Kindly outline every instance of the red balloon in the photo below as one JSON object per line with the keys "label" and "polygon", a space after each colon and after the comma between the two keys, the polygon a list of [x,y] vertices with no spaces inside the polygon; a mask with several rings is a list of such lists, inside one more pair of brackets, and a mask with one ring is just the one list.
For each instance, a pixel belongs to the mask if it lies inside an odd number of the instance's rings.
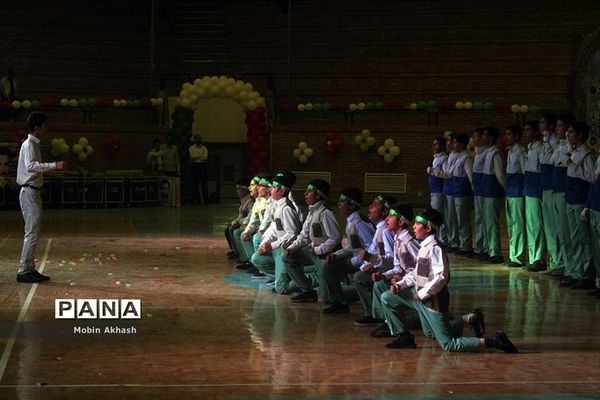
{"label": "red balloon", "polygon": [[333,140],[333,146],[336,150],[341,148],[343,146],[343,142],[341,138],[338,137]]}
{"label": "red balloon", "polygon": [[57,106],[57,101],[54,99],[47,99],[45,106],[48,108],[53,108]]}
{"label": "red balloon", "polygon": [[262,107],[257,107],[255,110],[255,112],[256,114],[264,116],[265,112],[265,109],[261,106]]}

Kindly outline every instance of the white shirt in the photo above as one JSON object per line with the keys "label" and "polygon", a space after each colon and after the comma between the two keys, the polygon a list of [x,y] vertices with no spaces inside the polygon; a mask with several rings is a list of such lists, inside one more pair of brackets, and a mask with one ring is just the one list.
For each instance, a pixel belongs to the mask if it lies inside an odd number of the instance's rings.
{"label": "white shirt", "polygon": [[[408,229],[403,229],[400,234],[395,235],[394,240],[394,268],[383,273],[384,276],[389,279],[394,275],[399,275],[410,272],[406,266],[404,261],[401,257],[402,250],[406,250],[413,258],[416,263],[418,253],[420,246],[417,240],[413,238]],[[404,245],[403,243],[409,234],[411,236],[405,249],[403,249]]]}
{"label": "white shirt", "polygon": [[208,151],[206,147],[201,144],[200,145],[196,144],[190,146],[189,149],[190,160],[193,162],[206,162],[208,157]]}
{"label": "white shirt", "polygon": [[525,158],[525,152],[523,148],[519,143],[514,143],[516,144],[511,145],[508,152],[506,170],[506,174],[524,174]]}
{"label": "white shirt", "polygon": [[[305,245],[312,247],[316,255],[324,255],[332,251],[341,241],[341,230],[333,212],[325,207],[325,201],[319,201],[318,203],[309,206],[309,211],[301,231],[292,244],[287,249],[293,251]],[[323,229],[323,236],[327,239],[321,244],[315,247],[311,240],[311,230],[313,223],[320,223]],[[319,217],[319,221],[313,221],[317,214]]]}
{"label": "white shirt", "polygon": [[42,163],[41,160],[40,139],[29,133],[27,140],[22,144],[19,155],[17,173],[17,184],[21,186],[25,185],[29,185],[41,188],[43,184],[43,178],[42,173],[51,171],[56,169],[56,163]]}

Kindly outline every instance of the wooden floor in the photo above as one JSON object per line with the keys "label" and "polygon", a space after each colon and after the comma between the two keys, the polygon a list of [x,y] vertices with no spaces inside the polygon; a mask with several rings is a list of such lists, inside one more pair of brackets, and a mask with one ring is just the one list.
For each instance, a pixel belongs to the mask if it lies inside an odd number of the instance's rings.
{"label": "wooden floor", "polygon": [[[484,265],[451,256],[451,308],[459,314],[477,307],[484,308],[488,333],[504,328],[519,348],[521,354],[509,355],[493,351],[480,354],[447,354],[417,331],[417,350],[388,350],[383,346],[388,340],[368,337],[369,328],[354,327],[353,320],[362,316],[361,304],[353,303],[350,314],[330,316],[321,314],[322,304],[290,304],[287,297],[274,295],[262,284],[252,282],[244,272],[237,272],[225,256],[226,244],[221,234],[227,220],[235,213],[235,206],[212,206],[205,207],[128,209],[45,210],[43,236],[37,251],[39,269],[53,277],[51,283],[36,285],[16,284],[15,275],[22,242],[22,223],[19,211],[0,211],[0,333],[0,398],[45,399],[256,399],[269,398],[292,399],[414,399],[418,398],[491,399],[600,399],[600,301],[581,292],[559,288],[553,278],[500,266]],[[85,299],[112,298],[141,298],[143,319],[123,325],[137,328],[136,335],[75,335],[72,326],[103,326],[99,320],[54,320],[54,300],[63,298]]]}

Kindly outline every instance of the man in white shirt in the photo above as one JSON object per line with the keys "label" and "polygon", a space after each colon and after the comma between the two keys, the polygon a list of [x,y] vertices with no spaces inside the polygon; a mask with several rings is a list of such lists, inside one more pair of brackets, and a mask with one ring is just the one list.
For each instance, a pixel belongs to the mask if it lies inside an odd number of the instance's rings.
{"label": "man in white shirt", "polygon": [[38,112],[34,112],[29,115],[27,122],[29,133],[27,140],[21,146],[18,163],[17,174],[17,184],[21,187],[19,199],[24,221],[24,241],[16,281],[22,283],[36,283],[49,281],[50,277],[41,274],[35,268],[35,251],[39,240],[42,218],[42,197],[43,173],[58,169],[66,169],[66,163],[62,161],[51,163],[41,163],[40,139],[47,133],[47,116]]}
{"label": "man in white shirt", "polygon": [[[197,135],[192,137],[193,145],[189,147],[190,165],[190,170],[192,189],[192,203],[200,203],[204,205],[208,204],[207,170],[206,166],[208,157],[208,150],[202,143],[201,137]],[[200,191],[199,184],[201,187],[201,192],[202,198],[200,198]]]}

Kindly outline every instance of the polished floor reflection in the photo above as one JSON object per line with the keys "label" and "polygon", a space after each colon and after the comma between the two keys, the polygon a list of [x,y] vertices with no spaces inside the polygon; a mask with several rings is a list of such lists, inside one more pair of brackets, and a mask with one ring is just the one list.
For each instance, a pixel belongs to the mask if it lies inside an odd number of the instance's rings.
{"label": "polished floor reflection", "polygon": [[[226,244],[221,234],[236,207],[215,205],[206,207],[127,209],[45,210],[43,237],[37,250],[39,266],[53,278],[50,283],[31,286],[14,282],[22,237],[22,223],[19,211],[0,211],[0,333],[0,398],[34,399],[177,398],[220,399],[304,398],[315,399],[406,399],[451,397],[455,399],[600,398],[600,300],[583,292],[560,288],[551,277],[450,256],[452,272],[452,309],[459,314],[480,306],[485,312],[488,332],[504,328],[519,348],[521,354],[511,355],[490,351],[480,354],[448,354],[417,332],[417,350],[390,350],[383,347],[387,340],[368,337],[369,328],[354,327],[353,320],[362,316],[361,305],[353,303],[350,314],[329,316],[321,314],[322,303],[291,304],[286,296],[275,296],[264,284],[251,281],[246,273],[237,271],[225,256]],[[105,299],[109,298],[142,299],[142,320],[122,321],[117,325],[135,328],[136,334],[103,333],[97,334],[73,333],[73,326],[105,329],[118,323],[101,320],[55,321],[55,299]]]}

